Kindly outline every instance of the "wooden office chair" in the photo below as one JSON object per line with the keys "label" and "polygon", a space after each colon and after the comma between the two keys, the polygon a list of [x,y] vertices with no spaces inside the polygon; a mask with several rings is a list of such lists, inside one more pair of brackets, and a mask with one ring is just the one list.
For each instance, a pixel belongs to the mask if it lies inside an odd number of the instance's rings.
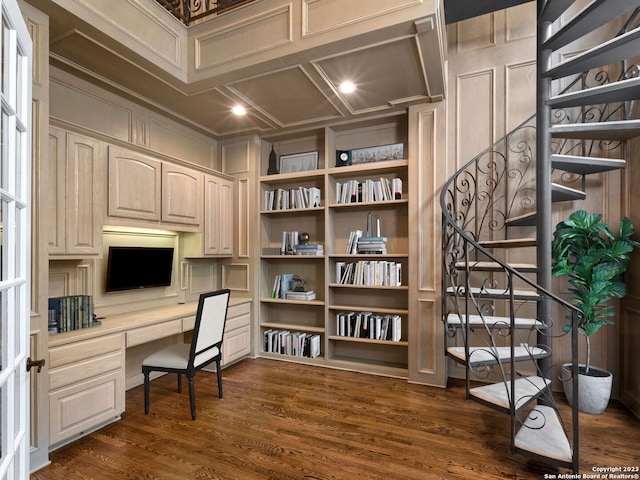
{"label": "wooden office chair", "polygon": [[194,376],[197,371],[215,361],[216,367],[219,397],[222,398],[222,381],[220,364],[223,339],[226,321],[230,290],[224,289],[213,292],[200,294],[195,325],[191,344],[176,344],[163,349],[147,357],[142,363],[142,372],[144,376],[144,402],[145,414],[149,413],[149,391],[150,387],[149,374],[153,371],[158,371],[178,374],[178,392],[182,392],[182,374],[186,375],[188,380],[191,412],[192,421],[196,418],[195,407]]}

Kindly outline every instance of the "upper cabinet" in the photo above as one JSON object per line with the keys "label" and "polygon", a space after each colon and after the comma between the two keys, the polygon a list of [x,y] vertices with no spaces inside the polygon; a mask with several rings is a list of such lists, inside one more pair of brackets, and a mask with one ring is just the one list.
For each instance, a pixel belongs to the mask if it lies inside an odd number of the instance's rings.
{"label": "upper cabinet", "polygon": [[53,257],[60,256],[90,256],[102,254],[102,229],[104,205],[104,190],[100,179],[105,177],[104,168],[103,145],[100,141],[51,127],[49,138],[49,156],[51,165],[47,191],[48,201],[46,206],[49,210],[49,255]]}
{"label": "upper cabinet", "polygon": [[232,179],[216,175],[205,175],[204,182],[204,220],[201,232],[186,234],[185,239],[185,255],[189,257],[220,256],[219,255],[229,256],[233,255],[234,182]]}
{"label": "upper cabinet", "polygon": [[108,217],[113,218],[146,221],[156,224],[180,225],[197,228],[201,222],[202,214],[203,174],[195,170],[161,161],[127,149],[110,146],[108,165]]}

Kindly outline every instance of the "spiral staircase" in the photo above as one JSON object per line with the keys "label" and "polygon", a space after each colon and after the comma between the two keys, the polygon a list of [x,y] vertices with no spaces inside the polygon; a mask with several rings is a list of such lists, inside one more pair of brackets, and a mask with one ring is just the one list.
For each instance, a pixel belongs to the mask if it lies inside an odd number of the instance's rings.
{"label": "spiral staircase", "polygon": [[[578,310],[551,291],[552,203],[585,199],[587,176],[625,167],[625,141],[640,134],[634,101],[640,98],[640,82],[637,57],[640,53],[640,1],[621,0],[593,0],[572,16],[568,13],[577,9],[575,0],[538,0],[538,85],[536,114],[461,168],[446,183],[440,196],[443,215],[443,266],[442,305],[446,355],[464,369],[467,398],[509,415],[511,451],[546,464],[567,468],[577,475],[579,466],[579,409],[567,407],[564,394],[556,392],[561,363],[568,362],[573,389],[572,405],[578,405],[578,328],[565,332],[562,325],[577,325]],[[623,26],[617,36],[554,65],[559,50],[611,21]],[[475,2],[497,10],[515,4],[511,1]],[[564,342],[571,359],[554,354]]]}

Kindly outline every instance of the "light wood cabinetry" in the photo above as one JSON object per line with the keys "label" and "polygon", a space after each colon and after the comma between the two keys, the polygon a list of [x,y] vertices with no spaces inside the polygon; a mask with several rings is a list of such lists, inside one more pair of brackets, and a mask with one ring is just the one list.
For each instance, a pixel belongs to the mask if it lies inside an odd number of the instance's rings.
{"label": "light wood cabinetry", "polygon": [[204,177],[204,206],[202,228],[200,232],[190,233],[185,234],[185,257],[224,256],[232,256],[234,252],[233,244],[234,192],[234,180],[220,176],[207,174]]}
{"label": "light wood cabinetry", "polygon": [[122,334],[118,333],[70,343],[50,348],[49,389],[49,413],[50,427],[49,438],[51,448],[55,448],[95,429],[111,421],[118,420],[125,407],[124,371],[125,353]]}
{"label": "light wood cabinetry", "polygon": [[[407,282],[410,259],[408,235],[409,213],[408,171],[411,159],[407,159],[408,128],[406,116],[397,116],[305,133],[297,137],[273,138],[263,144],[262,175],[260,179],[260,300],[259,317],[261,356],[357,370],[369,373],[408,377],[409,295]],[[396,317],[402,334],[394,340],[343,334],[339,329],[337,316],[342,313],[358,315],[368,313],[381,317]],[[321,354],[315,358],[306,358],[265,351],[264,333],[270,330],[311,333],[321,335]],[[372,266],[375,262],[400,265],[401,279],[399,286],[343,283],[336,278],[338,265],[351,263]],[[368,180],[378,181],[382,178],[402,180],[402,192],[397,199],[360,201],[356,203],[339,203],[337,196],[338,185],[344,185],[351,181],[363,184]],[[404,145],[404,159],[382,161],[335,167],[336,151],[399,143]],[[311,151],[319,151],[318,169],[293,173],[266,175],[267,162],[272,144],[279,155]],[[280,189],[287,191],[301,187],[321,189],[320,206],[274,210],[266,207],[266,192]],[[359,254],[346,252],[350,231],[366,229],[369,212],[373,218],[374,237],[378,218],[381,226],[381,235],[386,237],[386,253]],[[315,300],[304,301],[273,298],[272,293],[275,276],[290,273],[304,277],[309,283],[306,289],[316,292]],[[282,255],[275,253],[282,242],[283,233],[289,231],[309,233],[309,243],[320,243],[324,247],[321,255]]]}
{"label": "light wood cabinetry", "polygon": [[235,305],[230,305],[228,309],[224,338],[222,349],[222,359],[221,363],[222,367],[226,366],[248,356],[251,352],[251,303],[248,302]]}
{"label": "light wood cabinetry", "polygon": [[64,256],[98,256],[102,254],[102,230],[104,203],[104,190],[101,179],[105,176],[104,167],[103,144],[97,140],[51,127],[49,136],[50,174],[47,191],[48,199],[47,205],[50,222],[49,233],[49,257]]}
{"label": "light wood cabinetry", "polygon": [[203,174],[195,170],[166,162],[123,148],[110,146],[108,157],[108,217],[121,218],[149,222],[158,226],[163,224],[174,225],[199,226],[201,222],[202,208]]}

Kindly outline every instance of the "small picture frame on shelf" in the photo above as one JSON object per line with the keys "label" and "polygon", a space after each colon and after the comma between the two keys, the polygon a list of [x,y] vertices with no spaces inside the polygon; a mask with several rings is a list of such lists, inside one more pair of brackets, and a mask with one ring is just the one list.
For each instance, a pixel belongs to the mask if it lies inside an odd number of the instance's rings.
{"label": "small picture frame on shelf", "polygon": [[280,156],[280,166],[279,170],[281,174],[298,172],[317,169],[318,165],[318,151],[311,151],[313,152],[308,152],[289,155],[284,155]]}
{"label": "small picture frame on shelf", "polygon": [[399,160],[404,158],[404,143],[399,143],[395,144],[391,144],[351,150],[351,158],[352,164],[358,164],[394,160]]}

